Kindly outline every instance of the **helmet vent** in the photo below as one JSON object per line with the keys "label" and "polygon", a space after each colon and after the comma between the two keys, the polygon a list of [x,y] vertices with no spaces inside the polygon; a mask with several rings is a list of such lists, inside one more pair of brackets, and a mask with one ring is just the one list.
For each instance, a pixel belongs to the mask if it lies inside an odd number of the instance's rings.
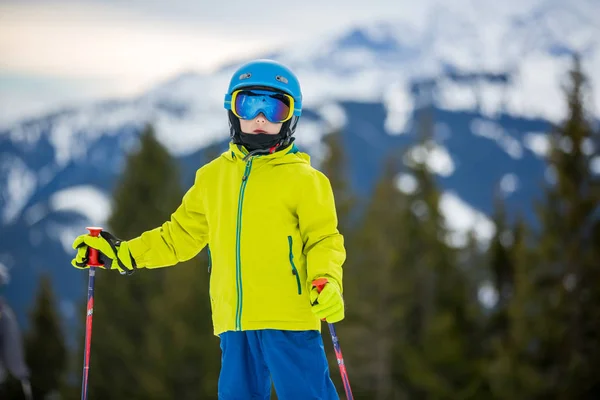
{"label": "helmet vent", "polygon": [[287,84],[288,82],[287,78],[286,78],[282,76],[278,75],[274,78],[276,78],[276,80],[281,82]]}
{"label": "helmet vent", "polygon": [[250,73],[244,73],[239,76],[239,79],[242,80],[250,78],[253,75]]}

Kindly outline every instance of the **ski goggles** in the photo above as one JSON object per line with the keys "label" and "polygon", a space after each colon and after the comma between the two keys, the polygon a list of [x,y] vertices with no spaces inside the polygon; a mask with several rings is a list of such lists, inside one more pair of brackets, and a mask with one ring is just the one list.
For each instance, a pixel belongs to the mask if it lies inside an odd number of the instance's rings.
{"label": "ski goggles", "polygon": [[239,118],[247,120],[255,118],[261,112],[271,123],[280,123],[290,120],[295,113],[294,102],[293,97],[285,93],[271,91],[267,90],[249,89],[242,89],[234,91],[231,95],[230,106],[231,111]]}

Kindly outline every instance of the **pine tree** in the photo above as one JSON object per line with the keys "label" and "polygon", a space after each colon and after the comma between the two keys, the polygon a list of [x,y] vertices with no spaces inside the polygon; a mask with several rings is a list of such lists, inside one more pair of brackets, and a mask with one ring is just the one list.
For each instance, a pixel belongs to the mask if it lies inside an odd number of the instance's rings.
{"label": "pine tree", "polygon": [[513,241],[512,245],[507,249],[507,258],[512,266],[512,278],[511,295],[508,300],[506,334],[499,340],[492,334],[493,351],[491,360],[488,366],[488,379],[495,398],[502,399],[527,398],[547,398],[543,394],[548,383],[539,369],[540,361],[538,354],[548,330],[547,316],[543,312],[543,299],[540,299],[540,291],[538,285],[539,270],[537,257],[535,255],[535,243],[534,238],[523,217],[519,215],[511,229]]}
{"label": "pine tree", "polygon": [[600,380],[591,372],[600,366],[600,345],[597,340],[600,334],[600,294],[597,283],[600,278],[598,267],[599,247],[594,244],[591,227],[598,222],[597,210],[600,205],[600,186],[597,178],[591,171],[591,160],[599,154],[597,145],[599,136],[593,129],[586,112],[585,99],[588,83],[582,71],[579,59],[575,57],[574,66],[569,75],[569,84],[565,87],[568,115],[564,123],[554,128],[551,134],[551,150],[548,161],[556,180],[547,186],[545,202],[540,208],[539,265],[537,284],[541,307],[546,325],[546,331],[540,339],[540,346],[538,354],[538,368],[548,383],[547,390],[543,395],[555,398],[594,398],[600,396]]}
{"label": "pine tree", "polygon": [[407,197],[401,219],[407,233],[398,239],[406,242],[398,268],[402,270],[401,277],[411,280],[404,307],[408,308],[402,326],[402,339],[395,348],[395,358],[394,373],[397,380],[401,383],[406,396],[418,398],[475,398],[484,389],[479,365],[482,350],[477,346],[479,336],[477,320],[478,306],[472,302],[475,290],[463,271],[458,268],[458,253],[445,242],[448,236],[444,218],[439,209],[440,194],[434,177],[428,168],[427,161],[433,145],[433,115],[425,109],[420,120],[418,152],[424,157],[409,159],[410,172],[417,180],[417,189]]}
{"label": "pine tree", "polygon": [[395,177],[398,170],[395,164],[396,160],[392,157],[387,161],[384,172],[376,185],[372,196],[355,230],[352,256],[348,261],[352,267],[352,274],[346,274],[345,283],[346,288],[347,320],[343,332],[345,341],[355,345],[344,348],[355,397],[359,399],[390,399],[396,390],[392,369],[393,361],[393,351],[398,335],[396,330],[403,318],[405,310],[404,292],[410,283],[402,274],[402,270],[397,268],[402,250],[397,244],[406,242],[402,224],[399,217],[399,211],[402,200],[401,194],[395,185]]}
{"label": "pine tree", "polygon": [[[209,296],[208,291],[210,268],[209,252],[205,249],[199,257],[161,272],[161,294],[152,296],[148,303],[149,309],[148,323],[146,327],[146,339],[141,347],[146,357],[146,362],[139,372],[143,384],[140,390],[146,400],[167,398],[188,399],[207,399],[216,398],[220,358],[218,339],[213,335]],[[216,143],[205,150],[205,161],[210,162],[220,154]],[[181,194],[175,203],[180,204]]]}
{"label": "pine tree", "polygon": [[491,318],[491,326],[487,334],[501,341],[505,341],[510,329],[509,324],[508,307],[513,293],[514,279],[514,261],[511,257],[513,234],[507,227],[506,214],[506,210],[499,193],[496,193],[496,201],[494,222],[496,227],[496,231],[489,248],[488,253],[488,260],[491,270],[495,291],[498,296],[497,304]]}
{"label": "pine tree", "polygon": [[598,143],[598,134],[593,131],[585,116],[584,95],[585,81],[577,58],[570,74],[570,84],[566,89],[569,116],[562,125],[554,127],[550,135],[551,147],[548,164],[556,179],[547,186],[543,203],[538,205],[540,223],[530,235],[522,221],[518,223],[511,257],[513,261],[513,294],[508,307],[509,335],[498,347],[490,371],[495,374],[493,386],[496,398],[566,399],[598,398],[599,380],[590,372],[599,365],[600,348],[597,343],[600,314],[600,295],[597,284],[600,275],[597,270],[600,247],[594,241],[593,227],[598,224],[599,188],[597,178],[590,172],[590,161],[597,153],[598,147],[590,149],[590,144]]}
{"label": "pine tree", "polygon": [[34,308],[30,314],[31,322],[30,329],[26,335],[24,341],[25,345],[26,361],[30,370],[33,395],[35,399],[42,399],[49,395],[58,393],[63,384],[67,366],[67,352],[64,341],[64,335],[57,312],[57,306],[50,279],[42,275]]}
{"label": "pine tree", "polygon": [[[352,282],[356,282],[357,272],[362,266],[354,262],[355,254],[354,236],[351,221],[356,212],[357,201],[348,181],[348,165],[341,131],[337,130],[328,133],[322,139],[322,143],[326,146],[327,154],[321,164],[319,169],[326,175],[330,182],[334,196],[338,221],[338,229],[344,237],[344,243],[347,255],[344,267],[344,296],[346,311],[345,322],[336,329],[341,337],[351,338],[356,322],[354,307],[361,300],[361,290]],[[327,352],[330,368],[333,373],[332,378],[339,392],[343,392],[343,384],[340,376],[337,372],[338,367],[332,345],[326,331],[324,341],[329,346]],[[349,363],[349,373],[353,372],[351,363]],[[348,356],[352,359],[351,352]]]}
{"label": "pine tree", "polygon": [[148,356],[148,362],[143,371],[145,378],[145,400],[173,398],[184,400],[189,399],[217,399],[217,384],[220,362],[219,342],[213,333],[208,289],[209,267],[208,251],[203,251],[198,259],[178,266],[165,276],[164,295],[153,299],[151,316],[148,328],[149,333],[144,349]]}
{"label": "pine tree", "polygon": [[539,329],[538,318],[530,314],[536,300],[536,294],[534,281],[535,263],[532,259],[531,243],[527,242],[528,233],[523,216],[517,216],[514,226],[509,227],[506,220],[504,205],[497,198],[495,222],[497,230],[488,250],[488,261],[498,299],[496,306],[490,316],[486,332],[485,345],[488,357],[485,367],[487,381],[494,399],[535,398],[541,387],[540,376],[535,373],[530,350],[536,336],[535,330]]}
{"label": "pine tree", "polygon": [[223,143],[219,142],[213,142],[202,151],[203,159],[204,163],[208,163],[212,161],[221,155],[221,153],[227,149],[227,148]]}
{"label": "pine tree", "polygon": [[[357,230],[353,263],[362,266],[346,285],[352,284],[360,297],[350,312],[354,313],[352,342],[370,344],[351,348],[348,357],[354,370],[353,379],[357,386],[357,398],[379,399],[400,398],[474,398],[483,392],[483,384],[479,365],[481,356],[477,343],[479,333],[476,318],[476,306],[472,305],[474,291],[464,274],[458,267],[457,253],[444,242],[447,236],[444,219],[439,209],[440,194],[433,176],[423,163],[409,161],[408,171],[418,181],[414,193],[402,194],[397,186],[400,158],[397,154],[392,154],[368,204]],[[418,145],[427,155],[432,145],[430,125],[424,125]]]}
{"label": "pine tree", "polygon": [[341,131],[337,130],[329,133],[323,137],[322,141],[328,150],[328,154],[322,163],[320,169],[328,178],[331,184],[336,204],[336,209],[338,217],[338,226],[341,233],[344,234],[351,231],[350,222],[353,211],[357,204],[357,200],[351,189],[348,179],[348,165]]}

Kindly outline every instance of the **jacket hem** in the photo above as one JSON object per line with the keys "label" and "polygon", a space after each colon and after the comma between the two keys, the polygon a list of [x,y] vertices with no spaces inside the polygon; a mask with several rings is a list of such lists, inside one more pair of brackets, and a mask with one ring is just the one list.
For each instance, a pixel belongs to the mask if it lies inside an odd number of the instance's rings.
{"label": "jacket hem", "polygon": [[[321,321],[316,318],[314,322],[300,321],[242,321],[242,331],[274,329],[275,330],[304,331],[307,330],[321,330]],[[214,331],[215,337],[227,331],[236,331],[235,327],[233,325],[229,327],[215,327]]]}

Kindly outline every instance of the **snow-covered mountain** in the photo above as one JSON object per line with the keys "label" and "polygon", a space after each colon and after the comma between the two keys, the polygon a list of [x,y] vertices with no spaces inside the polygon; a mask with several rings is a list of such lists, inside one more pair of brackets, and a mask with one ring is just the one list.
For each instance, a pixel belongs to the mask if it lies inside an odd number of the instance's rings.
{"label": "snow-covered mountain", "polygon": [[[312,155],[317,163],[326,150],[318,144],[322,135],[333,128],[341,128],[350,161],[349,170],[354,188],[365,195],[378,176],[384,155],[414,141],[413,111],[432,102],[436,110],[436,144],[433,151],[414,150],[412,157],[426,159],[445,190],[441,206],[455,235],[448,239],[460,245],[467,229],[474,228],[484,242],[495,232],[489,218],[494,187],[499,183],[513,212],[518,208],[530,214],[532,204],[546,175],[543,159],[547,146],[545,133],[550,122],[558,122],[566,113],[561,87],[575,51],[582,53],[583,65],[592,83],[591,114],[600,117],[600,3],[596,1],[538,1],[524,13],[507,6],[460,1],[452,5],[434,7],[422,27],[386,20],[352,28],[326,38],[322,37],[262,56],[283,61],[297,72],[303,85],[306,111],[297,130],[297,143]],[[13,279],[7,295],[21,314],[30,302],[39,272],[50,271],[57,287],[65,317],[74,317],[73,301],[84,293],[83,276],[69,266],[72,239],[88,224],[102,225],[110,210],[110,191],[122,167],[125,153],[136,145],[137,134],[146,122],[153,122],[160,139],[184,166],[185,182],[190,184],[193,171],[204,162],[202,150],[212,143],[226,143],[228,130],[222,98],[235,63],[208,75],[190,73],[175,77],[136,98],[77,106],[0,128],[0,262],[10,268]],[[412,191],[415,181],[407,174],[397,177],[401,190]]]}

